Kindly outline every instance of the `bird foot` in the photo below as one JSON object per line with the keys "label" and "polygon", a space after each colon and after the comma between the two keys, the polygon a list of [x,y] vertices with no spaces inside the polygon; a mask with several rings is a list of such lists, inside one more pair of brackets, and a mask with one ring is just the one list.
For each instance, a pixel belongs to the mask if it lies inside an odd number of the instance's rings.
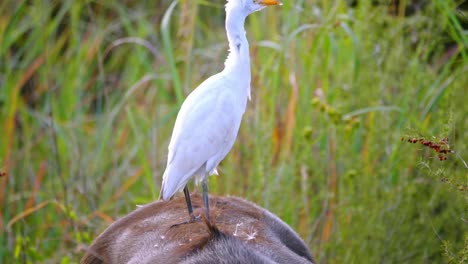
{"label": "bird foot", "polygon": [[190,215],[190,219],[186,221],[184,221],[180,223],[175,224],[170,227],[171,228],[186,224],[188,224],[201,221],[201,216]]}

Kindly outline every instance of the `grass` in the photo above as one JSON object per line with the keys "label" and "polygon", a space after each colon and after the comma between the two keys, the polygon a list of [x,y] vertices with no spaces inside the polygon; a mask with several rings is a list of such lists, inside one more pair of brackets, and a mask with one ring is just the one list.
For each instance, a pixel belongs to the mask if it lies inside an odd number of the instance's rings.
{"label": "grass", "polygon": [[[468,170],[462,162],[468,158],[466,88],[468,84],[466,18],[461,1],[449,0],[426,1],[420,12],[409,13],[413,1],[404,1],[408,9],[385,2],[376,5],[364,0],[352,8],[343,1],[285,1],[282,7],[272,8],[248,17],[246,28],[251,47],[252,69],[252,95],[234,148],[220,167],[220,176],[210,178],[211,193],[244,197],[279,215],[304,238],[319,263],[465,263],[468,256],[468,203]],[[227,49],[223,23],[224,9],[219,2],[181,0],[149,2],[80,1],[3,1],[0,5],[0,169],[3,175],[0,179],[0,262],[42,263],[77,263],[89,243],[113,220],[132,211],[136,204],[147,203],[157,198],[167,153],[167,146],[178,109],[185,96],[204,79],[222,69]],[[405,141],[412,136],[436,141],[447,137],[453,150],[443,162],[431,149]]]}

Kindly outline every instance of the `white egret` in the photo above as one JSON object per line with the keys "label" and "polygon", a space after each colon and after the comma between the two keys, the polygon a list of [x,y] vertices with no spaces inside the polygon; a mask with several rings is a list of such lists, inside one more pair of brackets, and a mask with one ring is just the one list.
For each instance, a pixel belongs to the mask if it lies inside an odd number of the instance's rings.
{"label": "white egret", "polygon": [[240,126],[241,120],[246,108],[247,101],[250,97],[250,84],[251,80],[249,46],[244,27],[245,20],[248,15],[269,6],[282,4],[277,0],[228,0],[226,7],[226,20],[225,25],[229,46],[229,54],[225,63],[224,71],[210,77],[198,86],[186,99],[183,103],[177,117],[168,149],[168,157],[166,169],[163,176],[160,199],[166,200],[170,199],[183,188],[191,222],[195,220],[191,203],[189,191],[186,185],[190,179],[195,178],[196,183],[202,182],[203,196],[207,219],[209,220],[209,206],[207,184],[207,177],[211,174],[217,174],[217,166],[225,157],[231,149],[235,141]]}

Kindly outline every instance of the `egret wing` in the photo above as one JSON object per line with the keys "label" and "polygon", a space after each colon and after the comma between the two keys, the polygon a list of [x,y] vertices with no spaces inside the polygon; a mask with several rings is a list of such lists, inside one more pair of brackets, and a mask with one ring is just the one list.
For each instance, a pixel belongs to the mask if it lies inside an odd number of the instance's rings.
{"label": "egret wing", "polygon": [[163,183],[164,197],[173,196],[176,192],[184,187],[192,176],[196,176],[203,177],[213,170],[229,151],[234,143],[244,110],[239,105],[235,96],[227,86],[230,84],[221,78],[202,83],[186,100],[178,115],[169,147],[168,163],[164,176]]}

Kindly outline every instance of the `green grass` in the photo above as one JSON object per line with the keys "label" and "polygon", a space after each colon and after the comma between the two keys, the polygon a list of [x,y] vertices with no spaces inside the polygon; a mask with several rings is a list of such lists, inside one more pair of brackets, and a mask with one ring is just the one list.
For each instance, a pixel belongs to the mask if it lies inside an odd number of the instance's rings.
{"label": "green grass", "polygon": [[[402,8],[393,16],[386,1],[373,7],[368,0],[351,9],[345,1],[303,0],[284,1],[284,5],[254,14],[248,18],[246,28],[251,47],[252,93],[236,144],[220,167],[220,176],[210,178],[211,193],[237,195],[255,202],[280,216],[304,238],[319,263],[466,263],[468,256],[468,170],[461,159],[468,159],[468,107],[466,103],[468,82],[466,16],[457,6],[462,1],[448,0],[428,1],[421,12],[406,16]],[[8,173],[0,181],[0,263],[76,263],[92,240],[113,220],[132,211],[136,205],[157,199],[171,132],[179,106],[186,95],[204,79],[221,70],[227,53],[222,2],[181,0],[176,5],[170,1],[123,1],[1,1],[0,9],[0,171]],[[406,142],[412,136],[438,141],[446,136],[456,153],[449,154],[447,160],[439,161],[436,153],[420,145]]]}

